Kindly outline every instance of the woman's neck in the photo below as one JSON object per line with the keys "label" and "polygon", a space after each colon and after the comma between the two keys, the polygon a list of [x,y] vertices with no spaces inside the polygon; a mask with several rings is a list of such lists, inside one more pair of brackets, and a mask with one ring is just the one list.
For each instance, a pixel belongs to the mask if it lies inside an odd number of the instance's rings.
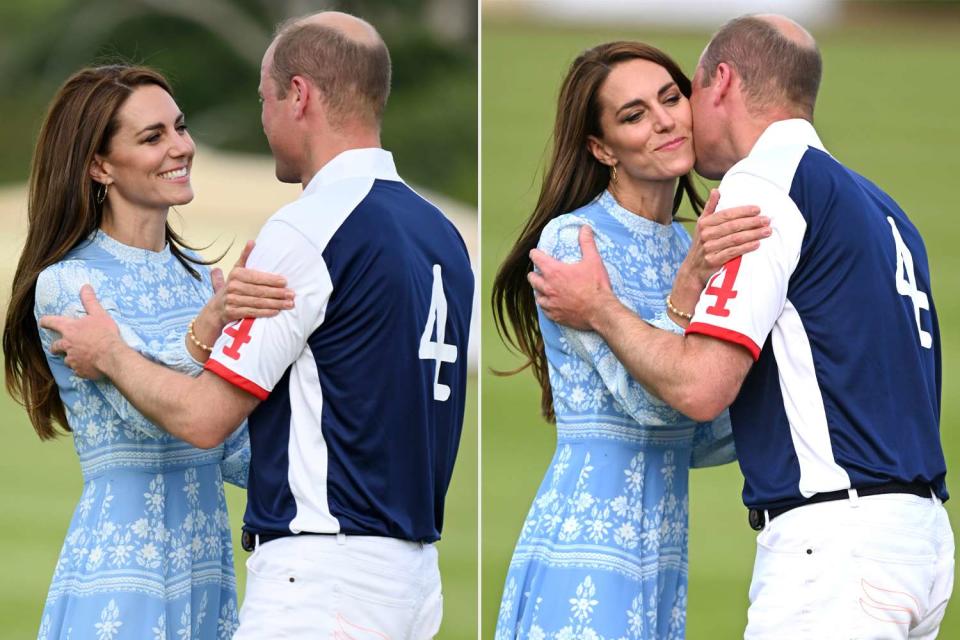
{"label": "woman's neck", "polygon": [[166,224],[168,209],[160,210],[143,210],[121,204],[115,208],[109,202],[105,204],[100,228],[105,233],[122,244],[151,251],[158,252],[162,251],[166,245]]}
{"label": "woman's neck", "polygon": [[677,186],[677,180],[653,181],[629,181],[625,176],[621,176],[618,182],[611,181],[607,187],[611,194],[623,208],[637,215],[664,225],[672,224],[673,216],[673,204]]}

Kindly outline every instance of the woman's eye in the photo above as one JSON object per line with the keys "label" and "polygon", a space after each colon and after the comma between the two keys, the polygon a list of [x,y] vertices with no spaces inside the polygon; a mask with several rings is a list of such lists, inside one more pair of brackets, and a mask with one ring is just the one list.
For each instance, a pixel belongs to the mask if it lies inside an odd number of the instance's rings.
{"label": "woman's eye", "polygon": [[633,123],[639,121],[643,116],[645,112],[639,111],[630,114],[623,120],[626,122]]}
{"label": "woman's eye", "polygon": [[675,104],[679,102],[680,98],[679,94],[675,94],[666,98],[664,102],[667,104]]}
{"label": "woman's eye", "polygon": [[181,133],[185,133],[188,129],[187,125],[184,123],[181,124],[177,126],[177,131]]}
{"label": "woman's eye", "polygon": [[152,143],[150,144],[156,143],[160,138],[160,133],[156,133],[143,140],[147,143]]}

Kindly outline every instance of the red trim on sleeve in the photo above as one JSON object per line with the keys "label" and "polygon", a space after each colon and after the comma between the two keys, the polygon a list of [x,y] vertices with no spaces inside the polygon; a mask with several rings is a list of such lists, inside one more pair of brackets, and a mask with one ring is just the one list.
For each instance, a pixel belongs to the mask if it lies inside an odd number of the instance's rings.
{"label": "red trim on sleeve", "polygon": [[761,349],[756,345],[752,339],[743,334],[731,330],[700,322],[696,322],[689,325],[686,329],[685,334],[702,334],[745,347],[751,354],[755,362],[759,359]]}
{"label": "red trim on sleeve", "polygon": [[270,392],[264,389],[255,383],[239,375],[214,359],[209,358],[203,368],[213,373],[234,385],[256,397],[262,401],[267,399]]}

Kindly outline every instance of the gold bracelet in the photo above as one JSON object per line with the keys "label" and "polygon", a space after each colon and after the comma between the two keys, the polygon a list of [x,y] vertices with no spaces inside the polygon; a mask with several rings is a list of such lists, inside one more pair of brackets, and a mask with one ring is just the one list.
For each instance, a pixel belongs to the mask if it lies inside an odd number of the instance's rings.
{"label": "gold bracelet", "polygon": [[[673,305],[671,300],[671,296],[668,294],[666,298],[666,303],[669,311],[673,313],[679,317],[688,320],[692,320],[694,314],[684,312],[680,310]],[[191,330],[191,336],[192,334],[192,328]]]}
{"label": "gold bracelet", "polygon": [[196,336],[194,332],[194,324],[197,318],[195,317],[189,322],[188,327],[188,336],[192,343],[199,348],[204,351],[208,353],[212,353],[212,347],[208,346],[199,340]]}

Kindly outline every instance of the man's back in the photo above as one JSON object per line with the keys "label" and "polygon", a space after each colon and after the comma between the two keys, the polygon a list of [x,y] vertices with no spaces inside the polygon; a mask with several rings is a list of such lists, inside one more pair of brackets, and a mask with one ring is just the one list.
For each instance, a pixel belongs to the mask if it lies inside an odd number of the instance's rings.
{"label": "man's back", "polygon": [[[466,382],[466,352],[473,284],[466,248],[452,224],[434,207],[399,180],[386,151],[369,149],[346,152],[324,167],[298,201],[282,209],[265,225],[250,263],[282,273],[297,293],[296,308],[271,322],[250,323],[237,351],[249,349],[262,362],[248,369],[253,377],[276,382],[249,419],[253,457],[245,528],[255,532],[303,531],[372,535],[422,541],[438,540],[442,525],[443,501],[453,468],[462,424]],[[235,372],[247,367],[244,354]]]}
{"label": "man's back", "polygon": [[799,503],[813,494],[899,482],[929,483],[945,499],[945,466],[939,440],[940,359],[937,323],[932,303],[926,255],[920,235],[894,201],[869,181],[842,166],[823,150],[808,122],[776,122],[763,136],[749,157],[731,169],[720,188],[728,203],[751,197],[773,218],[776,234],[769,245],[745,257],[707,288],[707,301],[694,321],[707,323],[706,334],[718,326],[745,336],[757,359],[730,410],[741,464],[745,476],[744,501],[750,507],[769,508]]}

